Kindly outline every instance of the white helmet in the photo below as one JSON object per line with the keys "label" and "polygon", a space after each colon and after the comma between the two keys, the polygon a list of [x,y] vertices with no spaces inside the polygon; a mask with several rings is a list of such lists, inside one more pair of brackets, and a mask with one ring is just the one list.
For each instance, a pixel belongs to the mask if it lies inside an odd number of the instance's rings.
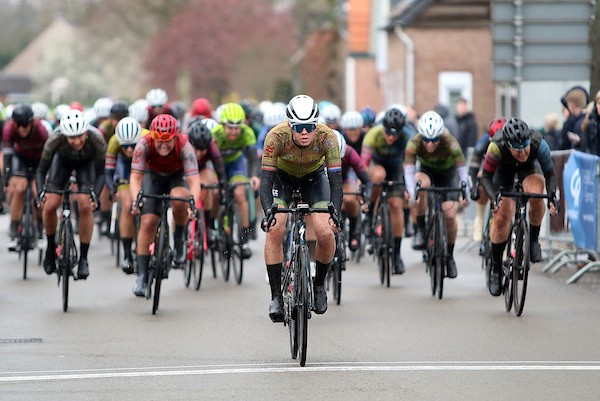
{"label": "white helmet", "polygon": [[60,104],[55,107],[54,112],[55,121],[60,122],[62,118],[67,112],[71,110],[70,106],[66,104]]}
{"label": "white helmet", "polygon": [[340,121],[341,116],[341,112],[340,108],[336,105],[332,103],[328,103],[323,107],[321,111],[321,115],[325,120],[326,123],[334,123]]}
{"label": "white helmet", "polygon": [[346,147],[346,141],[342,134],[338,131],[337,130],[333,130],[336,136],[339,148],[340,156],[340,158],[343,158],[345,153]]}
{"label": "white helmet", "polygon": [[432,140],[437,138],[441,136],[445,130],[445,126],[443,120],[439,114],[433,111],[428,111],[423,114],[419,120],[418,125],[418,132],[426,138]]}
{"label": "white helmet", "polygon": [[142,123],[148,120],[149,116],[147,105],[145,101],[137,101],[129,106],[129,116],[133,118],[140,123]]}
{"label": "white helmet", "polygon": [[135,118],[129,117],[123,117],[118,123],[116,127],[116,134],[120,145],[125,145],[136,144],[140,138],[142,129],[140,124]]}
{"label": "white helmet", "polygon": [[284,121],[286,117],[286,106],[281,103],[274,103],[269,109],[264,112],[263,123],[267,126],[272,127]]}
{"label": "white helmet", "polygon": [[157,88],[153,88],[148,91],[145,98],[149,106],[162,106],[166,104],[168,99],[167,94],[163,89]]}
{"label": "white helmet", "polygon": [[68,137],[77,136],[81,135],[86,132],[88,125],[83,112],[75,109],[71,109],[62,116],[60,122],[61,132]]}
{"label": "white helmet", "polygon": [[96,100],[93,106],[97,118],[107,118],[110,116],[110,112],[112,105],[113,101],[109,98],[105,97],[101,97]]}
{"label": "white helmet", "polygon": [[286,109],[286,115],[287,119],[291,124],[300,123],[317,123],[319,116],[319,110],[318,106],[310,96],[304,95],[297,95],[290,100]]}
{"label": "white helmet", "polygon": [[34,118],[39,119],[44,119],[48,116],[49,109],[48,105],[42,102],[33,102],[31,106],[33,112]]}
{"label": "white helmet", "polygon": [[343,114],[340,121],[340,125],[342,129],[355,129],[362,128],[364,124],[364,120],[361,114],[357,111],[348,111]]}
{"label": "white helmet", "polygon": [[214,127],[215,127],[220,124],[215,120],[210,118],[205,118],[200,121],[208,128],[208,129],[212,131]]}

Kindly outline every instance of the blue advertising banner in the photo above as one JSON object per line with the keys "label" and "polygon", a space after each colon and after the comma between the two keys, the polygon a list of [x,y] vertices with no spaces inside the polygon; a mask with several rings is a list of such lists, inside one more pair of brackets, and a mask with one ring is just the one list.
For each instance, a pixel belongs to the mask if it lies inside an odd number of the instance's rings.
{"label": "blue advertising banner", "polygon": [[563,173],[564,195],[566,203],[567,213],[574,238],[575,245],[579,247],[597,251],[597,237],[598,183],[597,168],[600,157],[576,151],[574,151],[567,162]]}

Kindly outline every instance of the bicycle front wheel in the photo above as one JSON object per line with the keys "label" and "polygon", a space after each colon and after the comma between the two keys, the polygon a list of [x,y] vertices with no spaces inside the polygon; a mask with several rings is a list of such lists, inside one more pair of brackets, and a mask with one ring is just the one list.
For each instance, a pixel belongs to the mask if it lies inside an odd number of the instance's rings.
{"label": "bicycle front wheel", "polygon": [[308,247],[304,245],[299,248],[298,257],[298,264],[296,274],[298,281],[297,289],[298,293],[297,327],[298,339],[298,348],[300,356],[300,366],[305,366],[307,354],[308,332],[308,321],[311,302],[309,289],[310,283],[310,263]]}
{"label": "bicycle front wheel", "polygon": [[231,229],[229,221],[229,216],[224,212],[222,212],[219,221],[219,258],[222,275],[225,282],[229,282],[230,270],[231,250],[232,246],[231,235]]}
{"label": "bicycle front wheel", "polygon": [[160,294],[162,281],[165,271],[167,268],[169,247],[168,226],[163,227],[163,223],[159,223],[157,234],[158,241],[154,243],[159,245],[155,250],[156,262],[154,272],[154,288],[153,301],[152,314],[155,314],[159,306]]}
{"label": "bicycle front wheel", "polygon": [[445,270],[446,258],[446,234],[445,219],[443,215],[438,215],[437,217],[436,228],[437,232],[436,247],[437,248],[435,253],[436,257],[436,264],[435,268],[437,292],[438,299],[442,299],[443,295],[443,284],[444,278],[446,274]]}
{"label": "bicycle front wheel", "polygon": [[515,261],[513,255],[516,255],[516,244],[513,238],[516,238],[517,230],[516,224],[513,224],[509,236],[509,240],[506,249],[506,257],[503,262],[502,267],[502,284],[505,300],[505,308],[507,312],[511,311],[513,305],[514,295],[513,296],[512,272]]}
{"label": "bicycle front wheel", "polygon": [[58,256],[59,258],[59,274],[61,275],[62,285],[62,300],[63,312],[67,312],[69,299],[69,284],[72,267],[72,256],[74,243],[73,242],[72,226],[70,221],[63,222],[59,231],[59,247],[60,251]]}
{"label": "bicycle front wheel", "polygon": [[296,321],[297,317],[297,291],[295,291],[296,285],[297,284],[294,272],[298,269],[297,264],[297,257],[291,260],[291,265],[284,264],[282,271],[282,293],[284,304],[284,323],[287,327],[289,336],[290,346],[291,358],[296,360],[298,351],[298,334],[297,330],[298,326]]}
{"label": "bicycle front wheel", "polygon": [[382,227],[383,254],[386,259],[384,275],[385,275],[385,282],[387,287],[390,287],[391,273],[394,263],[394,241],[391,224],[391,217],[390,212],[389,205],[383,204],[380,208]]}
{"label": "bicycle front wheel", "polygon": [[204,215],[203,213],[199,213],[199,216],[196,222],[196,228],[195,235],[194,248],[192,258],[196,260],[197,268],[193,270],[194,284],[194,288],[198,291],[201,285],[204,261],[205,228]]}
{"label": "bicycle front wheel", "polygon": [[516,316],[521,316],[524,307],[527,287],[529,269],[530,267],[530,237],[528,228],[525,220],[521,220],[517,228],[515,246],[516,253],[513,266],[512,277],[512,284],[514,300],[514,312]]}
{"label": "bicycle front wheel", "polygon": [[196,221],[192,221],[188,226],[186,238],[188,238],[185,248],[187,252],[187,262],[184,266],[183,273],[184,286],[188,288],[191,282],[191,278],[194,273],[193,272],[197,267],[194,253],[195,249],[194,250],[196,239],[195,237],[196,233]]}
{"label": "bicycle front wheel", "polygon": [[387,246],[384,239],[383,230],[382,214],[377,212],[375,219],[373,234],[373,240],[375,241],[375,245],[377,261],[379,269],[379,275],[380,283],[382,286],[385,282],[385,276],[388,269]]}
{"label": "bicycle front wheel", "polygon": [[243,224],[242,226],[240,215],[238,208],[234,205],[232,208],[232,212],[230,216],[230,220],[232,224],[231,264],[233,271],[235,280],[238,285],[242,284],[243,274],[243,260],[242,251],[244,231]]}

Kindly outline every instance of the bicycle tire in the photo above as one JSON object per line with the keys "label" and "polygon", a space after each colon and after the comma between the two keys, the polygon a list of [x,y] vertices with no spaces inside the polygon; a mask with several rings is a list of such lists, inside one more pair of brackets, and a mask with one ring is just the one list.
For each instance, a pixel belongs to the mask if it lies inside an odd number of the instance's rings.
{"label": "bicycle tire", "polygon": [[390,211],[388,203],[381,205],[382,223],[382,233],[384,249],[384,256],[387,260],[385,272],[385,278],[386,286],[390,288],[391,280],[391,271],[394,265],[394,240],[392,231],[391,220],[391,216]]}
{"label": "bicycle tire", "polygon": [[[28,254],[30,249],[33,242],[33,223],[31,214],[30,210],[29,212],[25,211],[22,217],[21,227],[20,242],[20,250],[23,254],[23,280],[27,280],[28,260]],[[27,210],[27,206],[25,209]]]}
{"label": "bicycle tire", "polygon": [[183,275],[184,285],[187,289],[191,282],[191,278],[194,273],[192,272],[196,269],[195,250],[195,244],[196,240],[195,238],[196,232],[195,228],[196,228],[197,221],[193,221],[188,225],[186,238],[188,239],[185,249],[187,249],[187,263],[185,263],[183,270]]}
{"label": "bicycle tire", "polygon": [[121,207],[120,203],[117,203],[117,215],[115,219],[115,229],[114,233],[111,237],[115,244],[116,251],[115,253],[116,263],[116,267],[120,269],[121,259],[121,249],[120,224],[120,219]]}
{"label": "bicycle tire", "polygon": [[72,230],[71,222],[68,220],[61,223],[59,231],[59,244],[60,248],[59,259],[59,270],[62,282],[62,300],[63,312],[67,312],[69,299],[69,278],[71,274],[70,257],[71,254]]}
{"label": "bicycle tire", "polygon": [[[427,229],[427,239],[425,251],[426,255],[426,269],[428,274],[430,278],[430,283],[431,295],[434,296],[436,295],[437,287],[437,283],[435,251],[436,238],[435,221],[431,220],[428,220]],[[435,219],[436,217],[432,215],[431,219]]]}
{"label": "bicycle tire", "polygon": [[436,256],[436,279],[437,293],[438,299],[442,299],[443,295],[443,284],[446,273],[445,269],[446,261],[446,235],[445,220],[444,216],[439,214],[435,217],[437,218],[436,225],[437,223]]}
{"label": "bicycle tire", "polygon": [[193,271],[194,277],[194,288],[197,292],[200,289],[202,281],[203,267],[205,258],[204,253],[204,246],[206,238],[206,234],[204,218],[204,214],[201,212],[196,222],[196,226],[194,248],[194,252],[193,257],[197,260],[198,268]]}
{"label": "bicycle tire", "polygon": [[513,263],[512,251],[515,246],[513,239],[516,238],[516,224],[513,224],[509,236],[509,240],[507,244],[506,251],[506,257],[503,262],[502,267],[502,280],[503,290],[505,298],[505,308],[507,312],[511,311],[513,304],[514,297],[513,292],[512,275]]}
{"label": "bicycle tire", "polygon": [[529,270],[530,266],[530,236],[526,221],[521,219],[517,227],[516,248],[516,256],[514,262],[512,275],[514,312],[516,316],[521,316],[525,303]]}
{"label": "bicycle tire", "polygon": [[238,285],[242,284],[243,274],[243,268],[244,260],[242,254],[242,249],[243,243],[242,238],[244,235],[243,223],[242,225],[239,211],[235,203],[232,207],[230,216],[231,226],[232,241],[231,254],[231,265],[234,275],[235,280]]}
{"label": "bicycle tire", "polygon": [[229,282],[230,272],[230,265],[231,243],[229,223],[229,218],[225,211],[220,213],[219,224],[219,258],[221,270],[222,275],[225,282]]}
{"label": "bicycle tire", "polygon": [[154,288],[153,301],[152,314],[155,314],[159,306],[161,286],[163,277],[164,270],[167,268],[166,264],[168,263],[168,251],[169,253],[168,245],[169,241],[168,234],[168,225],[164,226],[160,221],[157,233],[158,233],[158,252],[155,251],[156,259],[157,260],[154,277]]}
{"label": "bicycle tire", "polygon": [[373,229],[373,240],[375,241],[377,262],[379,270],[379,274],[380,284],[384,286],[385,280],[385,273],[387,270],[387,258],[385,254],[385,244],[383,238],[382,215],[378,212],[374,218],[375,222]]}
{"label": "bicycle tire", "polygon": [[298,308],[297,312],[298,336],[298,349],[300,358],[299,359],[300,366],[305,366],[307,356],[308,334],[308,321],[311,303],[309,287],[310,283],[310,262],[308,249],[306,245],[299,246],[298,256],[299,260],[297,275],[299,279],[298,292]]}
{"label": "bicycle tire", "polygon": [[290,265],[284,264],[282,271],[282,294],[284,302],[284,323],[287,327],[289,336],[290,347],[290,351],[292,359],[297,359],[298,351],[298,334],[297,330],[298,326],[296,322],[297,298],[297,294],[295,290],[296,284],[296,279],[293,273],[298,269],[297,264],[297,258],[295,255],[290,261]]}

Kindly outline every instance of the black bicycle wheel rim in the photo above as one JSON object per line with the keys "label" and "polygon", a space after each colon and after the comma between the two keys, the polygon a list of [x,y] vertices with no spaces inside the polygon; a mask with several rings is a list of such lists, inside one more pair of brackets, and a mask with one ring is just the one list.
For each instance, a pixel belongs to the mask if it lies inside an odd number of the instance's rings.
{"label": "black bicycle wheel rim", "polygon": [[518,225],[516,243],[517,242],[515,264],[513,270],[513,281],[514,310],[515,316],[521,316],[525,304],[528,276],[530,265],[530,238],[526,220],[521,220]]}
{"label": "black bicycle wheel rim", "polygon": [[[504,296],[505,296],[505,308],[507,312],[511,311],[513,304],[513,297],[512,272],[514,261],[512,255],[513,250],[514,246],[512,239],[514,237],[513,232],[516,236],[516,225],[513,225],[510,232],[509,236],[509,240],[507,244],[506,251],[506,257],[504,260],[501,272]],[[505,269],[504,263],[508,264]]]}
{"label": "black bicycle wheel rim", "polygon": [[310,292],[308,288],[310,284],[310,269],[308,249],[305,245],[299,248],[299,260],[298,271],[299,283],[298,288],[299,292],[298,313],[298,336],[300,360],[299,359],[300,366],[305,366],[307,355],[308,333],[308,323],[310,300],[309,296]]}
{"label": "black bicycle wheel rim", "polygon": [[[435,228],[435,222],[431,222],[428,226],[426,247],[426,251],[425,249],[427,260],[426,258],[427,269],[430,277],[430,281],[431,295],[434,296],[436,295],[437,286],[436,263],[435,247],[437,234]],[[432,216],[430,217],[434,219],[438,217]]]}
{"label": "black bicycle wheel rim", "polygon": [[195,268],[195,260],[194,249],[195,237],[196,233],[195,230],[197,222],[193,221],[188,226],[188,232],[186,236],[187,240],[185,248],[187,255],[187,261],[184,266],[183,273],[183,277],[184,285],[187,289],[191,282],[192,275]]}
{"label": "black bicycle wheel rim", "polygon": [[436,255],[436,279],[437,293],[438,299],[442,299],[443,295],[443,284],[446,273],[445,264],[446,266],[446,236],[445,219],[443,215],[437,215],[437,224]]}
{"label": "black bicycle wheel rim", "polygon": [[62,226],[59,237],[60,239],[61,251],[58,259],[61,261],[61,265],[59,266],[62,277],[62,296],[63,312],[67,312],[68,308],[69,292],[69,279],[71,267],[70,264],[72,229],[70,222],[65,222]]}
{"label": "black bicycle wheel rim", "polygon": [[158,246],[155,250],[156,260],[157,261],[156,265],[154,281],[154,288],[153,301],[152,314],[155,314],[158,309],[159,305],[161,287],[164,269],[167,267],[165,266],[168,250],[168,227],[163,227],[162,223],[159,223],[158,234]]}
{"label": "black bicycle wheel rim", "polygon": [[394,240],[392,232],[391,221],[391,217],[389,207],[389,205],[385,204],[381,205],[382,223],[382,230],[383,244],[385,251],[385,256],[387,259],[385,273],[385,278],[386,286],[390,288],[391,280],[391,271],[394,265],[394,257],[393,253],[394,247]]}
{"label": "black bicycle wheel rim", "polygon": [[238,208],[234,204],[232,211],[230,221],[232,221],[232,245],[231,262],[235,280],[238,285],[242,284],[243,274],[243,265],[242,248],[243,244],[242,237],[244,235],[240,215]]}

